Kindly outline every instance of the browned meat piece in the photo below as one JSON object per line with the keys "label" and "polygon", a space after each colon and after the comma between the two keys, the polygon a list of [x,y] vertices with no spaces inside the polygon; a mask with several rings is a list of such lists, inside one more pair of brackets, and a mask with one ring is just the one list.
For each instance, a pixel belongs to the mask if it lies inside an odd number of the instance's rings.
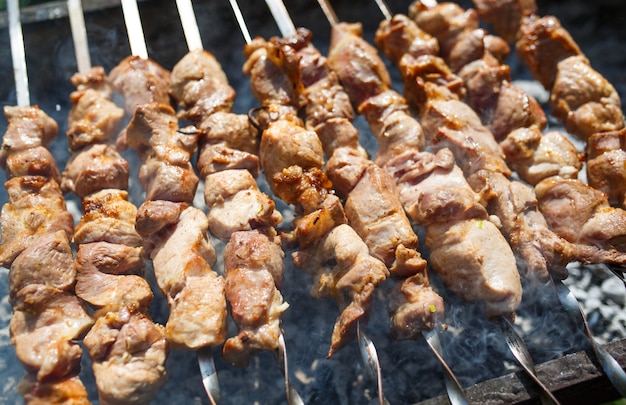
{"label": "browned meat piece", "polygon": [[128,194],[125,190],[111,189],[105,189],[87,196],[82,200],[83,214],[80,221],[75,230],[74,240],[77,245],[102,241],[134,247],[142,246],[142,239],[135,230],[135,220],[137,209],[133,204],[128,201]]}
{"label": "browned meat piece", "polygon": [[626,128],[616,131],[597,133],[590,136],[587,143],[587,179],[590,186],[607,194],[609,202],[613,206],[620,206],[626,209]]}
{"label": "browned meat piece", "polygon": [[491,25],[496,33],[510,43],[515,41],[523,17],[527,17],[537,13],[537,8],[534,0],[474,0],[473,2],[480,16],[483,20]]}
{"label": "browned meat piece", "polygon": [[154,324],[146,315],[123,310],[119,312],[109,312],[98,319],[93,327],[85,337],[84,343],[94,361],[93,368],[101,404],[142,404],[149,403],[156,395],[167,379],[165,364],[168,349],[162,326]]}
{"label": "browned meat piece", "polygon": [[[289,106],[298,106],[299,100],[296,91],[288,77],[283,72],[280,67],[285,60],[279,62],[276,60],[277,56],[267,50],[269,43],[259,37],[246,46],[244,50],[246,61],[243,67],[243,72],[251,78],[251,90],[255,98],[261,102],[265,108],[272,105]],[[290,71],[298,71],[293,69]]]}
{"label": "browned meat piece", "polygon": [[556,77],[551,93],[550,100],[551,110],[554,116],[563,122],[567,131],[585,141],[594,133],[619,130],[623,128],[625,124],[619,95],[613,86],[599,73],[590,66],[588,61],[582,54],[564,59],[558,63]]}
{"label": "browned meat piece", "polygon": [[479,301],[484,303],[487,316],[512,316],[521,301],[522,289],[514,255],[509,245],[495,225],[488,220],[487,211],[479,202],[479,196],[470,188],[461,171],[454,163],[454,157],[449,150],[443,149],[435,154],[411,150],[399,155],[388,164],[387,169],[397,181],[403,206],[412,219],[426,227],[425,245],[431,250],[429,263],[451,290],[466,301]]}
{"label": "browned meat piece", "polygon": [[67,137],[69,146],[72,151],[76,151],[86,146],[96,143],[108,143],[115,139],[122,119],[124,115],[124,111],[107,98],[103,97],[102,93],[89,87],[88,89],[75,91],[70,95],[70,99],[72,106],[68,119],[68,126]]}
{"label": "browned meat piece", "polygon": [[551,131],[544,134],[535,126],[520,128],[510,133],[501,143],[502,148],[506,156],[507,164],[519,175],[521,179],[534,186],[542,180],[554,176],[559,176],[565,178],[577,178],[582,165],[582,159],[577,149],[565,135],[557,131]]}
{"label": "browned meat piece", "polygon": [[92,320],[82,303],[72,293],[64,292],[55,288],[41,284],[30,284],[20,290],[13,300],[13,315],[10,322],[11,343],[15,345],[17,357],[28,372],[36,374],[38,380],[61,378],[75,373],[79,368],[82,351],[79,345],[72,341],[81,337],[92,326]]}
{"label": "browned meat piece", "polygon": [[138,106],[148,104],[155,102],[165,104],[169,104],[170,100],[168,92],[170,84],[170,72],[160,66],[154,61],[150,59],[144,59],[138,56],[129,56],[120,62],[109,74],[109,82],[116,91],[124,95],[125,109],[128,114],[133,114]]}
{"label": "browned meat piece", "polygon": [[[170,202],[166,203],[148,201],[141,206],[137,215],[137,228],[144,238],[152,260],[156,279],[160,289],[167,298],[170,308],[170,314],[165,330],[167,338],[173,348],[195,349],[209,345],[218,345],[224,341],[226,333],[226,304],[224,294],[224,280],[210,268],[216,261],[215,252],[208,238],[208,220],[203,212],[186,204]],[[174,212],[167,211],[163,212],[162,208],[178,206],[178,216],[173,216]],[[164,212],[170,222],[162,221]],[[160,224],[160,228],[145,223]]]}
{"label": "browned meat piece", "polygon": [[80,245],[76,259],[76,295],[96,308],[106,308],[106,311],[118,311],[123,308],[130,308],[147,312],[153,297],[151,289],[147,281],[138,275],[143,272],[144,262],[142,255],[142,249],[104,242],[97,242]]}
{"label": "browned meat piece", "polygon": [[73,192],[81,198],[83,198],[96,191],[109,188],[126,190],[128,188],[129,170],[128,162],[123,158],[113,145],[99,144],[95,144],[89,146],[70,157],[63,173],[63,179],[61,183],[61,188],[66,192]]}
{"label": "browned meat piece", "polygon": [[466,175],[470,175],[478,170],[483,169],[502,173],[507,176],[511,174],[510,169],[507,167],[501,147],[495,140],[492,133],[484,126],[474,111],[466,104],[457,99],[450,93],[443,88],[430,83],[425,83],[427,99],[420,112],[421,122],[427,137],[430,141],[431,146],[435,151],[445,148],[452,150],[457,160],[457,164],[461,167]]}
{"label": "browned meat piece", "polygon": [[157,103],[138,106],[130,123],[124,131],[127,145],[136,150],[142,161],[139,173],[139,179],[146,193],[146,200],[164,200],[180,202],[191,202],[195,196],[198,180],[190,161],[191,155],[197,150],[197,141],[199,134],[195,132],[189,133],[178,131],[177,119],[173,109],[168,105]]}
{"label": "browned meat piece", "polygon": [[617,253],[623,256],[626,249],[624,243],[626,232],[626,211],[610,207],[605,194],[575,179],[563,179],[554,177],[542,181],[536,186],[536,190],[540,209],[544,215],[551,229],[561,237],[573,243],[594,247],[609,252]]}
{"label": "browned meat piece", "polygon": [[371,254],[384,262],[388,267],[391,274],[399,276],[409,276],[425,270],[426,262],[417,251],[419,245],[417,236],[413,231],[398,197],[398,190],[392,177],[379,166],[371,165],[365,170],[361,179],[351,191],[346,200],[345,211],[351,225],[369,247]]}
{"label": "browned meat piece", "polygon": [[205,50],[197,50],[188,52],[174,67],[171,73],[170,95],[177,100],[182,108],[179,116],[192,122],[198,122],[218,111],[230,111],[234,103],[235,93],[230,86],[220,64],[214,56]]}
{"label": "browned meat piece", "polygon": [[398,153],[411,148],[422,150],[426,145],[426,138],[422,127],[409,112],[409,107],[404,98],[397,92],[390,90],[368,99],[359,108],[359,112],[364,115],[379,142],[379,151],[376,159],[376,163],[383,166]]}
{"label": "browned meat piece", "polygon": [[21,289],[31,284],[42,284],[63,291],[70,291],[74,286],[76,272],[73,266],[73,256],[67,235],[64,231],[60,230],[55,232],[44,233],[30,239],[22,251],[12,263],[9,274],[9,298],[13,299]]}
{"label": "browned meat piece", "polygon": [[[274,194],[289,204],[296,204],[300,194],[291,189],[285,191],[289,193],[281,193],[282,189],[278,190],[274,177],[290,166],[298,166],[305,172],[311,169],[321,169],[324,163],[322,145],[316,133],[308,130],[292,121],[281,120],[270,124],[263,134],[260,147],[260,162]],[[315,200],[314,205],[319,203]]]}
{"label": "browned meat piece", "polygon": [[13,152],[8,155],[0,151],[0,166],[6,168],[5,172],[8,178],[12,177],[31,176],[41,176],[54,179],[57,183],[61,183],[61,176],[55,160],[49,150],[42,146],[38,146]]}
{"label": "browned meat piece", "polygon": [[500,174],[486,171],[479,171],[468,179],[473,189],[479,193],[483,204],[487,207],[489,213],[497,216],[501,224],[503,233],[522,264],[520,268],[526,279],[546,281],[552,275],[562,278],[567,278],[566,264],[576,259],[575,247],[566,241],[560,238],[549,229],[546,220],[539,211],[537,199],[532,188],[518,181],[510,181]]}
{"label": "browned meat piece", "polygon": [[[536,126],[542,130],[546,127],[547,119],[543,110],[537,101],[520,88],[504,80],[498,90],[493,92],[498,93],[497,102],[489,117],[482,120],[488,124],[488,127],[493,134],[496,140],[500,142],[513,131],[520,128],[528,128],[532,126]],[[484,107],[475,109],[478,111],[485,111]]]}
{"label": "browned meat piece", "polygon": [[224,266],[226,277],[226,296],[231,307],[233,318],[239,329],[238,334],[225,342],[222,352],[227,361],[238,366],[247,366],[251,354],[260,350],[276,350],[278,346],[278,338],[281,334],[280,321],[281,314],[290,306],[283,299],[280,290],[284,273],[283,252],[279,245],[273,242],[264,235],[255,231],[233,233],[224,251]]}
{"label": "browned meat piece", "polygon": [[17,388],[18,392],[24,396],[24,403],[28,405],[70,404],[75,405],[90,405],[87,392],[79,377],[75,376],[56,381],[46,382],[37,381],[36,377],[32,375],[25,375],[19,382]]}
{"label": "browned meat piece", "polygon": [[394,338],[399,340],[406,339],[415,339],[419,337],[422,330],[435,328],[442,322],[445,310],[443,299],[430,287],[429,282],[422,273],[417,274],[399,281],[389,295],[389,310],[391,317],[391,331]]}
{"label": "browned meat piece", "polygon": [[210,210],[208,216],[210,230],[212,234],[224,241],[229,240],[233,232],[261,228],[275,228],[282,220],[282,215],[275,208],[274,202],[265,194],[258,189],[255,179],[247,170],[227,170],[208,175],[205,180],[205,201]]}
{"label": "browned meat piece", "polygon": [[373,47],[365,46],[365,42],[356,42],[351,39],[355,37],[361,37],[362,27],[359,23],[340,23],[334,25],[331,40],[328,62],[333,71],[337,73],[345,90],[349,94],[353,105],[359,106],[367,100],[391,88],[391,79],[382,61]]}
{"label": "browned meat piece", "polygon": [[70,81],[75,88],[79,91],[83,91],[88,89],[92,89],[98,91],[104,99],[110,99],[112,95],[112,89],[107,77],[106,73],[103,67],[99,66],[93,66],[91,69],[84,73],[80,72],[75,73],[70,79]]}
{"label": "browned meat piece", "polygon": [[0,151],[0,161],[4,162],[7,155],[20,151],[40,146],[47,146],[51,141],[55,139],[58,133],[58,124],[44,112],[35,106],[27,107],[22,107],[4,106],[4,113],[6,117],[8,125],[2,141],[2,147]]}
{"label": "browned meat piece", "polygon": [[382,49],[387,58],[394,64],[398,64],[403,57],[407,54],[411,55],[415,58],[425,55],[439,55],[439,44],[436,38],[433,37],[421,29],[411,20],[407,16],[400,14],[396,14],[389,20],[382,20],[376,33],[375,42],[378,47]]}
{"label": "browned meat piece", "polygon": [[[389,273],[384,264],[370,255],[367,246],[350,226],[343,224],[333,227],[331,231],[317,240],[313,245],[294,253],[294,261],[298,267],[310,272],[314,279],[311,294],[315,297],[331,297],[338,301],[341,313],[335,324],[331,345],[327,358],[332,356],[355,337],[357,322],[367,314],[372,302],[374,290],[388,277]],[[317,212],[309,215],[319,215]]]}
{"label": "browned meat piece", "polygon": [[518,56],[528,68],[535,79],[539,81],[548,90],[552,89],[558,70],[558,63],[569,57],[583,54],[571,36],[561,25],[559,20],[553,16],[539,17],[535,15],[523,18],[516,44],[516,51]]}
{"label": "browned meat piece", "polygon": [[65,232],[70,241],[73,234],[74,221],[72,216],[66,209],[65,201],[58,184],[55,180],[39,176],[13,177],[5,183],[8,194],[8,201],[2,208],[2,212],[0,217],[2,225],[2,245],[0,245],[0,264],[8,268],[15,259],[29,244],[31,240],[39,235],[55,232],[61,230]]}

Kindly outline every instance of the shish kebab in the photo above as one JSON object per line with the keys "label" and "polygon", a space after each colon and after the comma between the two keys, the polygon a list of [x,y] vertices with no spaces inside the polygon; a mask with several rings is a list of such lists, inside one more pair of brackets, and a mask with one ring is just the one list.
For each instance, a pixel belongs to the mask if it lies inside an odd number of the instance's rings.
{"label": "shish kebab", "polygon": [[[579,202],[574,196],[569,199],[578,206],[596,206],[587,216],[590,220],[592,216],[606,214],[606,205],[626,207],[626,172],[624,164],[626,160],[626,123],[621,108],[620,98],[612,84],[594,69],[572,37],[554,16],[541,17],[536,14],[537,8],[534,1],[522,3],[503,1],[496,4],[486,1],[474,1],[478,14],[493,27],[496,32],[509,42],[515,42],[516,53],[532,74],[551,93],[549,101],[553,115],[563,123],[568,131],[586,143],[586,177],[589,185],[605,194],[597,193],[590,188],[570,180],[543,184],[542,190],[549,202],[560,189],[570,188],[573,194],[580,194],[585,201]],[[609,269],[621,278],[626,285],[622,268],[609,265]],[[575,232],[564,232],[564,237],[575,237]],[[610,223],[624,223],[613,219]]]}
{"label": "shish kebab", "polygon": [[[326,170],[340,197],[345,201],[346,213],[349,222],[366,242],[372,254],[385,262],[396,281],[395,287],[390,291],[389,310],[391,318],[392,335],[399,339],[413,339],[422,334],[444,368],[448,395],[453,403],[466,403],[460,384],[443,358],[437,333],[444,316],[443,300],[430,286],[426,264],[419,254],[410,247],[417,247],[417,238],[402,207],[394,180],[382,167],[369,159],[358,139],[358,132],[352,123],[354,116],[350,100],[324,58],[311,42],[311,32],[303,28],[296,30],[282,2],[268,1],[283,38],[275,40],[284,54],[298,61],[295,67],[298,72],[287,76],[297,78],[294,87],[299,89],[305,101],[301,108],[306,127],[312,129],[318,134],[327,157]],[[408,133],[407,138],[418,134]],[[379,156],[378,161],[384,161],[384,157]],[[283,68],[288,72],[289,66]]]}
{"label": "shish kebab", "polygon": [[[396,19],[392,25],[389,21],[383,22],[377,34],[377,43],[390,54],[394,62],[399,64],[408,86],[414,89],[412,101],[416,101],[424,122],[428,122],[429,109],[436,110],[437,106],[429,105],[429,96],[428,83],[437,73],[441,74],[441,70],[428,70],[430,52],[437,49],[429,35],[419,34],[420,29],[416,26],[409,28],[410,24],[405,17]],[[622,254],[609,246],[605,248],[592,246],[576,245],[568,247],[565,241],[559,242],[555,236],[550,237],[547,221],[542,218],[542,214],[536,213],[532,218],[530,232],[537,232],[538,238],[547,237],[547,243],[543,240],[539,250],[546,258],[546,270],[552,271],[550,275],[558,296],[567,311],[585,330],[590,339],[593,349],[614,386],[620,391],[625,390],[626,376],[613,358],[596,344],[587,324],[584,314],[573,296],[553,271],[555,263],[548,260],[555,254],[548,250],[547,255],[545,249],[553,244],[564,252],[570,252],[557,259],[566,261],[578,260],[591,263],[615,260],[619,263],[624,258]],[[486,40],[475,32],[463,38],[458,34],[463,32],[461,22],[471,14],[451,11],[460,7],[450,3],[441,5],[445,12],[430,10],[438,6],[429,6],[416,2],[411,9],[417,20],[432,28],[436,26],[440,38],[449,42],[441,47],[446,50],[455,49],[447,55],[454,55],[455,69],[461,71],[465,62],[472,62],[474,56],[480,61],[482,47],[475,45],[484,40],[484,48],[498,51],[497,38]],[[492,176],[483,174],[483,180],[478,181],[469,177],[473,186],[482,194],[486,192],[496,195],[488,198],[500,198],[496,189],[505,187],[505,180],[496,181],[488,180]],[[535,109],[520,121],[515,122],[519,117],[507,115],[515,125],[521,126],[529,122],[531,126],[541,122],[542,112],[535,103]],[[531,202],[536,198],[526,192],[527,207],[520,215],[528,215],[530,207],[537,206]],[[482,78],[479,73],[486,70],[472,66],[466,74],[471,78],[472,74]],[[516,105],[512,102],[517,98],[508,96],[500,100],[510,108]],[[506,209],[497,208],[495,214],[499,215],[508,213]],[[483,96],[488,92],[483,87],[474,93]],[[398,57],[403,46],[408,57]],[[438,86],[443,81],[439,77],[439,82],[432,80],[432,86]],[[525,103],[520,107],[523,116],[527,107]],[[473,123],[467,127],[479,128],[474,118]],[[515,196],[515,201],[520,198],[520,193],[511,193]],[[471,110],[466,115],[457,114],[457,118],[471,115]],[[463,124],[455,123],[455,128],[462,128]],[[512,91],[519,96],[522,90]],[[531,190],[528,186],[521,189]],[[499,194],[506,197],[506,192]],[[456,50],[452,44],[457,44]],[[420,92],[427,94],[419,96]],[[504,121],[505,117],[498,117]],[[611,213],[617,209],[610,209]],[[447,75],[451,76],[448,70]]]}
{"label": "shish kebab", "polygon": [[[331,338],[331,347],[326,357],[330,357],[353,339],[367,317],[375,289],[388,277],[389,273],[384,263],[370,255],[367,245],[348,223],[343,206],[332,190],[332,184],[323,171],[323,149],[316,132],[305,129],[298,115],[299,100],[290,80],[280,67],[286,61],[280,59],[277,46],[258,37],[252,41],[236,1],[230,2],[246,42],[244,73],[249,76],[253,95],[261,102],[263,106],[249,113],[261,136],[260,151],[261,165],[273,193],[287,203],[295,205],[296,213],[293,230],[286,237],[286,244],[297,244],[297,251],[293,253],[294,263],[314,277],[311,294],[316,297],[332,297],[339,303],[341,312],[335,324]],[[379,403],[385,403],[379,380]],[[375,356],[375,352],[361,353],[366,358]]]}
{"label": "shish kebab", "polygon": [[[465,11],[457,5],[450,3],[429,6],[421,2],[414,2],[409,9],[410,14],[420,27],[438,41],[442,58],[451,66],[453,72],[460,75],[467,90],[466,98],[469,105],[476,111],[502,147],[507,163],[530,185],[535,186],[539,207],[549,226],[557,235],[585,250],[599,248],[598,254],[588,258],[578,257],[582,261],[623,264],[625,249],[620,241],[626,232],[626,211],[609,207],[609,199],[577,178],[581,165],[576,147],[560,132],[554,130],[542,135],[547,120],[537,102],[520,88],[511,84],[510,70],[502,61],[508,54],[508,47],[501,38],[486,34],[480,29],[476,10]],[[401,31],[408,32],[407,24],[397,17],[386,29],[399,37]],[[561,210],[563,198],[581,209]],[[611,94],[610,100],[619,99],[611,85],[605,92]],[[563,71],[573,70],[570,65],[564,65]],[[400,63],[406,70],[408,63],[403,59]],[[416,87],[407,81],[407,87]],[[413,61],[417,62],[418,54]]]}
{"label": "shish kebab", "polygon": [[47,147],[58,134],[58,125],[36,106],[29,106],[30,100],[18,1],[10,0],[8,4],[9,26],[18,102],[18,106],[3,108],[8,122],[7,130],[3,137],[0,164],[6,172],[7,180],[8,201],[2,208],[2,243],[0,247],[0,264],[9,268],[9,298],[13,311],[9,326],[11,342],[15,346],[17,357],[27,373],[19,382],[18,389],[26,404],[43,404],[63,402],[78,404],[89,404],[86,389],[79,377],[82,349],[75,340],[80,339],[93,323],[83,302],[74,294],[75,274],[73,266],[73,255],[70,244],[74,229],[73,217],[68,211],[59,185],[60,175],[56,162]]}
{"label": "shish kebab", "polygon": [[72,154],[62,175],[61,189],[65,192],[73,192],[81,199],[83,210],[82,217],[75,231],[74,242],[77,252],[75,261],[76,277],[76,294],[92,306],[95,323],[83,340],[91,359],[100,404],[141,404],[151,402],[167,379],[166,362],[169,349],[163,326],[153,322],[148,311],[153,295],[149,282],[143,277],[145,270],[145,257],[142,238],[135,229],[137,209],[128,199],[129,164],[115,148],[115,142],[124,112],[110,100],[112,91],[103,68],[91,66],[81,4],[79,0],[68,0],[68,8],[79,72],[70,78],[76,89],[70,96],[72,105],[68,119],[68,145]]}
{"label": "shish kebab", "polygon": [[[127,113],[132,115],[131,120],[118,139],[118,148],[132,147],[140,157],[139,180],[144,189],[146,201],[138,208],[136,230],[144,239],[144,248],[151,259],[157,284],[168,301],[170,312],[165,328],[166,337],[172,349],[196,349],[201,369],[209,369],[208,381],[215,381],[212,351],[210,347],[218,345],[225,341],[227,312],[223,278],[212,269],[216,262],[215,251],[208,237],[208,221],[204,212],[192,206],[198,180],[189,160],[197,147],[198,133],[178,131],[178,122],[173,109],[169,103],[170,72],[148,58],[136,1],[123,1],[125,19],[133,55],[125,59],[110,72],[109,79],[114,89],[123,94]],[[219,401],[219,386],[212,382],[207,393],[212,404]]]}
{"label": "shish kebab", "polygon": [[[389,86],[388,74],[375,49],[360,38],[360,27],[354,25],[340,24],[334,20],[329,61],[339,76],[359,111],[365,114],[374,134],[379,138],[390,137],[391,121],[389,111],[401,111],[408,116],[408,107],[403,97],[393,91]],[[421,172],[425,166],[423,158],[430,153],[420,151],[420,146],[413,146],[414,150],[396,153],[385,163],[385,167],[396,177],[406,209],[413,219],[426,226],[427,235],[426,246],[435,241],[438,230],[426,221],[437,221],[437,215],[420,215],[420,207],[429,201],[425,198],[428,187],[437,188],[442,182],[429,185],[427,175]],[[472,297],[461,287],[462,282],[455,275],[455,270],[467,270],[467,266],[458,253],[445,255],[447,262],[441,260],[445,256],[437,256],[443,253],[440,246],[432,244],[434,250],[431,256],[431,265],[440,274],[447,285],[465,300],[481,300],[481,295],[489,299],[487,284]],[[501,317],[505,312],[498,313],[497,304],[492,307],[486,306],[488,317],[498,319],[510,349],[520,364],[529,375],[543,390],[542,395],[552,402],[558,402],[554,396],[536,376],[534,372],[532,362],[523,342],[506,319]],[[509,311],[514,312],[521,299],[521,285],[515,261],[513,258],[503,273],[501,265],[506,262],[492,263],[501,269],[488,272],[500,283],[506,283],[502,277],[508,275],[517,279],[518,295],[519,299]],[[454,157],[443,144],[438,150],[436,156],[445,152],[450,154],[451,164],[458,171],[456,189],[460,183],[465,185],[463,189],[476,208],[480,207],[486,218],[486,210],[479,202],[479,198],[466,181],[459,168],[454,165]],[[485,218],[483,222],[489,224],[494,238],[502,237],[498,229]],[[488,267],[488,260],[485,265],[475,265],[474,272],[478,275]],[[485,250],[484,241],[475,241],[476,248]],[[502,241],[512,257],[513,253],[506,241]],[[412,171],[418,172],[413,179],[407,176]],[[482,222],[477,235],[484,234]],[[412,121],[415,128],[421,128],[417,121]],[[473,238],[467,237],[462,239],[465,243]],[[444,233],[448,225],[444,220]],[[452,228],[446,232],[455,232]],[[483,164],[479,159],[475,162]],[[440,198],[439,205],[444,200]],[[499,162],[494,160],[495,166]]]}
{"label": "shish kebab", "polygon": [[271,198],[260,190],[255,180],[259,173],[257,132],[245,115],[232,113],[235,93],[216,58],[203,48],[192,5],[189,0],[176,0],[189,51],[173,68],[170,94],[181,107],[177,117],[190,121],[200,133],[197,169],[204,182],[205,202],[208,208],[209,231],[226,244],[224,252],[225,292],[232,316],[239,330],[237,335],[226,340],[222,350],[223,359],[236,366],[245,367],[254,354],[262,350],[272,351],[284,376],[287,402],[292,405],[304,403],[289,381],[288,358],[281,326],[281,315],[288,307],[280,292],[284,275],[283,252],[277,227],[283,219]]}

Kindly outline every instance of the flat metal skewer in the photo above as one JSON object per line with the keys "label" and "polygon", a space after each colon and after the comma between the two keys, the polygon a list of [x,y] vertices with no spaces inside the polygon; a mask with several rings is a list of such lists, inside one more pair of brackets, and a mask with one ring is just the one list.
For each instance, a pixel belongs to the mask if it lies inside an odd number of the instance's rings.
{"label": "flat metal skewer", "polygon": [[68,0],[67,5],[75,53],[77,64],[78,72],[85,73],[91,69],[91,63],[87,37],[84,17],[81,0]]}
{"label": "flat metal skewer", "polygon": [[20,17],[19,0],[7,0],[7,6],[9,29],[14,77],[16,89],[17,105],[22,107],[30,105],[30,97],[27,70],[26,65],[24,41]]}
{"label": "flat metal skewer", "polygon": [[[136,0],[122,0],[122,7],[128,36],[132,54],[143,59],[148,59],[147,49],[140,17]],[[219,405],[220,401],[220,390],[218,378],[211,347],[204,347],[196,350],[196,354],[204,388],[211,405]],[[195,30],[198,31],[197,24],[190,0],[188,0],[188,4],[182,4],[183,2],[177,1],[178,10],[182,17],[188,17],[192,14],[195,25]],[[187,37],[188,32],[185,30],[186,39],[188,44],[194,48],[198,46],[202,47],[199,32],[195,33],[189,31],[189,37]]]}
{"label": "flat metal skewer", "polygon": [[621,396],[626,398],[626,374],[616,359],[612,357],[609,353],[598,344],[594,338],[583,310],[580,304],[571,291],[562,281],[553,279],[553,285],[557,295],[562,305],[573,320],[579,324],[585,331],[590,341],[594,353],[601,365],[608,378]]}
{"label": "flat metal skewer", "polygon": [[[389,404],[388,400],[384,397],[384,393],[382,387],[382,374],[380,364],[375,346],[371,339],[365,333],[361,331],[361,327],[360,322],[357,322],[357,337],[362,361],[366,366],[369,376],[376,384],[379,404],[384,405]],[[276,22],[283,37],[292,36],[296,34],[296,28],[282,0],[265,0],[273,17]],[[334,15],[334,11],[329,6],[328,10]]]}
{"label": "flat metal skewer", "polygon": [[[191,0],[176,0],[177,7],[189,51],[204,49],[197,21]],[[213,359],[209,348],[198,350],[198,357],[204,385],[210,400],[213,405],[219,403],[219,387]],[[286,347],[283,332],[278,337],[279,346],[274,355],[276,362],[285,380],[285,390],[288,405],[305,405],[297,391],[289,381],[288,360]],[[245,21],[242,16],[240,20],[245,25]],[[245,33],[248,32],[246,27]],[[214,397],[216,402],[213,402]]]}

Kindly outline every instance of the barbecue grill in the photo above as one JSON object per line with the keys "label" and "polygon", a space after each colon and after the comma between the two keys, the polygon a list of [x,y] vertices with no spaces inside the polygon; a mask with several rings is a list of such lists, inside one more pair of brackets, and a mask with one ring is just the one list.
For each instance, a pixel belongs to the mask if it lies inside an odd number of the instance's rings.
{"label": "barbecue grill", "polygon": [[[375,387],[361,364],[357,345],[350,345],[329,360],[325,358],[333,322],[337,314],[336,304],[330,300],[316,300],[309,295],[310,277],[294,268],[288,255],[283,294],[292,307],[282,316],[293,382],[307,404],[361,404],[376,400]],[[570,319],[549,287],[528,286],[515,325],[531,351],[539,377],[566,404],[599,404],[618,398],[618,394],[605,377],[593,356],[586,336]],[[538,403],[536,387],[520,369],[506,347],[496,326],[485,321],[481,306],[464,303],[447,291],[433,274],[433,283],[446,299],[448,332],[441,334],[445,357],[467,392],[467,398],[473,403]],[[38,105],[59,123],[59,135],[52,148],[60,167],[64,167],[69,155],[65,133],[70,105],[68,97],[73,88],[68,78],[77,70],[65,2],[53,2],[24,8],[22,17],[32,105]],[[395,341],[389,338],[384,290],[379,290],[366,331],[376,345],[382,366],[385,395],[392,404],[424,403],[433,404],[447,403],[441,367],[423,341]],[[616,87],[622,99],[626,99],[626,37],[623,25],[626,21],[626,6],[620,1],[538,1],[539,13],[558,16],[596,68]],[[244,43],[227,1],[196,0],[194,5],[204,45],[221,63],[238,95],[234,111],[244,113],[258,105],[249,92],[249,82],[242,72]],[[275,404],[285,403],[283,381],[270,353],[260,353],[246,369],[233,368],[215,356],[224,404],[250,403]],[[130,52],[119,0],[83,1],[93,66],[100,65],[108,72]],[[149,56],[169,70],[184,56],[187,50],[175,3],[167,0],[143,0],[139,4]],[[169,379],[154,403],[207,403],[194,352],[172,351],[167,362]],[[8,270],[2,269],[0,292],[3,297],[0,319],[3,337],[0,341],[0,372],[5,382],[0,401],[9,404],[23,401],[14,387],[24,373],[9,342],[8,325],[12,311],[6,299]],[[314,44],[325,54],[328,47],[330,27],[315,1],[292,0],[285,3],[296,25],[312,29]],[[622,318],[620,331],[605,328],[612,320],[590,300],[583,302],[594,332],[623,367],[626,363],[626,321]],[[362,2],[356,7],[349,0],[337,0],[332,3],[341,21],[362,21],[365,38],[371,41],[382,16],[374,1]],[[3,11],[0,15],[0,99],[3,105],[16,105],[6,15]],[[240,0],[240,6],[252,35],[267,38],[280,34],[264,3]],[[566,282],[574,292],[606,282],[622,283],[601,266],[576,266]],[[523,66],[511,57],[512,76],[540,95],[539,85],[533,82]],[[164,299],[156,292],[152,312],[155,321],[165,323],[168,309]],[[93,400],[97,396],[88,356],[84,355],[82,376]],[[355,121],[362,134],[362,143],[372,153],[377,146],[361,117]],[[131,200],[138,205],[142,202],[142,190],[135,178],[130,188]],[[391,11],[406,13],[409,1],[388,1]],[[625,309],[624,290],[620,296],[607,304]],[[80,205],[76,196],[68,195],[68,203],[78,214]],[[138,161],[131,151],[125,154],[136,172]],[[402,91],[397,69],[389,65],[398,89]],[[6,189],[0,189],[0,204],[7,202]],[[6,132],[6,118],[0,118],[0,133]],[[278,204],[289,221],[289,207]],[[460,2],[463,7],[472,7],[471,2]]]}

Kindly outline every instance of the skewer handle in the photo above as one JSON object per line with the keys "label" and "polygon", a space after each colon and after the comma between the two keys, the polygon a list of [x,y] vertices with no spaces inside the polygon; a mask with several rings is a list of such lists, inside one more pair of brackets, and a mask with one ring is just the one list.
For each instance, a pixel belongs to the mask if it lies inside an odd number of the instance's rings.
{"label": "skewer handle", "polygon": [[20,19],[19,0],[7,0],[7,7],[12,59],[16,89],[17,101],[18,106],[26,106],[30,105],[30,99],[28,79],[26,64],[24,42],[22,28]]}
{"label": "skewer handle", "polygon": [[148,55],[143,30],[136,0],[121,0],[124,18],[132,55],[137,56],[143,59],[147,59]]}
{"label": "skewer handle", "polygon": [[236,0],[229,0],[232,9],[235,15],[236,20],[247,44],[250,44],[252,41],[251,36],[248,29],[242,14],[239,6]]}
{"label": "skewer handle", "polygon": [[266,3],[269,8],[274,20],[277,24],[282,36],[290,36],[296,34],[296,29],[294,24],[282,0],[266,0]]}
{"label": "skewer handle", "polygon": [[177,8],[179,13],[182,26],[189,51],[199,50],[204,49],[193,7],[191,0],[176,0]]}
{"label": "skewer handle", "polygon": [[68,0],[67,2],[68,12],[76,57],[78,72],[85,73],[91,69],[91,63],[88,44],[84,17],[81,0]]}

